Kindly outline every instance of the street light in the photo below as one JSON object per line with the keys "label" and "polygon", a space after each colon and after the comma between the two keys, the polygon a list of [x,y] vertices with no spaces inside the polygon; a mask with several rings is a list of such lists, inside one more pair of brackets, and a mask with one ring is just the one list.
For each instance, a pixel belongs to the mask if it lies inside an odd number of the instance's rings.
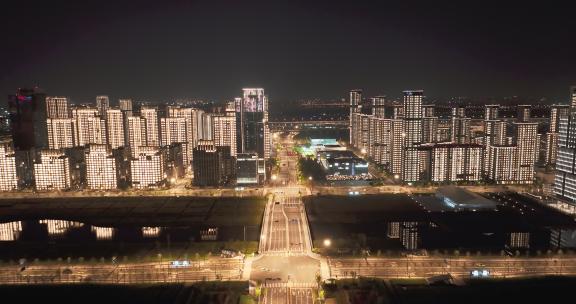
{"label": "street light", "polygon": [[274,174],[271,176],[272,180],[276,180],[277,179],[277,175],[275,174]]}
{"label": "street light", "polygon": [[331,245],[331,240],[329,239],[324,239],[323,244],[325,247],[330,247]]}
{"label": "street light", "polygon": [[311,181],[312,181],[313,177],[311,176],[310,175],[308,179]]}

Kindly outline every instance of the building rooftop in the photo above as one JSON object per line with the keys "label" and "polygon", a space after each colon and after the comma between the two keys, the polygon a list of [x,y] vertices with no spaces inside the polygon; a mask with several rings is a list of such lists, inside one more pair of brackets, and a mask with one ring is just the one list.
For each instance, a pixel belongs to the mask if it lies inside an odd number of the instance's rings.
{"label": "building rooftop", "polygon": [[478,194],[472,192],[463,188],[455,186],[446,186],[438,188],[436,193],[436,197],[440,198],[442,202],[452,208],[457,209],[465,210],[494,209],[498,206],[498,203],[492,200],[486,198]]}

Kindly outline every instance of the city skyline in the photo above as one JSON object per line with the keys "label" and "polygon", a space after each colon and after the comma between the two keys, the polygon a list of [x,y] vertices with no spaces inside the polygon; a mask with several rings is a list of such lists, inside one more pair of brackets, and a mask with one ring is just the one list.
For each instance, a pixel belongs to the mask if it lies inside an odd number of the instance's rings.
{"label": "city skyline", "polygon": [[568,298],[576,279],[576,72],[573,8],[558,4],[399,2],[360,0],[175,0],[55,1],[25,0],[0,4],[0,211],[0,289],[20,302],[105,303],[338,303],[487,302],[512,297],[522,303],[547,302],[550,294]]}

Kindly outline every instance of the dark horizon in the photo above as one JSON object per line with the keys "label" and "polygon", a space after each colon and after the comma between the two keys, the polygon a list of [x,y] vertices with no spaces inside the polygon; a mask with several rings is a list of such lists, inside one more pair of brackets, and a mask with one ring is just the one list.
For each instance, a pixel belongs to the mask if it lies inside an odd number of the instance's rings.
{"label": "dark horizon", "polygon": [[383,94],[396,98],[406,89],[422,88],[430,98],[447,99],[453,96],[468,96],[473,99],[500,98],[507,96],[524,96],[545,97],[549,103],[567,102],[569,86],[576,84],[574,50],[576,42],[570,38],[576,23],[569,8],[558,5],[551,7],[525,3],[520,6],[501,4],[495,6],[472,4],[450,5],[434,4],[387,4],[358,1],[351,3],[340,1],[241,1],[150,1],[81,2],[61,0],[49,2],[32,0],[2,5],[0,12],[0,39],[4,42],[0,54],[0,95],[4,99],[18,88],[39,85],[50,95],[70,96],[74,102],[93,102],[96,95],[104,94],[116,98],[123,97],[156,101],[184,97],[216,101],[228,100],[239,94],[242,87],[264,87],[272,103],[308,99],[344,99],[351,88],[364,88],[369,96]]}

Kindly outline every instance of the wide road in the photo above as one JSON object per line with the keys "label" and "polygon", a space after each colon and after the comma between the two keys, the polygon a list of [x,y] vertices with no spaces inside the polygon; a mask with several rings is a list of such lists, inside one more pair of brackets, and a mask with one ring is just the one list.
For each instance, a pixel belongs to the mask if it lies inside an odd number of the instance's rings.
{"label": "wide road", "polygon": [[285,287],[272,287],[264,288],[262,293],[258,299],[260,304],[280,303],[301,304],[314,304],[314,291],[312,288],[300,287]]}
{"label": "wide road", "polygon": [[384,278],[426,278],[438,275],[449,274],[455,277],[469,278],[473,270],[488,270],[491,277],[509,277],[555,275],[576,275],[576,259],[573,255],[569,256],[559,255],[554,257],[460,257],[456,258],[426,257],[415,256],[387,258],[330,258],[329,263],[332,278],[348,278],[360,276]]}
{"label": "wide road", "polygon": [[312,252],[312,244],[309,227],[304,207],[301,198],[302,194],[306,193],[306,188],[298,186],[297,179],[297,156],[292,153],[294,145],[291,137],[285,137],[278,143],[281,148],[278,152],[279,171],[274,182],[275,186],[270,199],[266,207],[262,228],[260,244],[260,255],[252,263],[250,279],[261,283],[262,290],[259,303],[313,303],[316,294],[317,284],[316,280],[320,273],[320,260]]}
{"label": "wide road", "polygon": [[155,283],[168,282],[173,283],[194,282],[210,280],[237,280],[241,279],[243,268],[243,257],[234,258],[213,258],[197,261],[189,261],[189,265],[182,267],[174,267],[169,263],[165,262],[151,263],[123,263],[115,265],[108,263],[68,264],[64,263],[40,265],[31,264],[24,267],[15,265],[0,267],[0,284],[22,284],[97,283],[120,284]]}

